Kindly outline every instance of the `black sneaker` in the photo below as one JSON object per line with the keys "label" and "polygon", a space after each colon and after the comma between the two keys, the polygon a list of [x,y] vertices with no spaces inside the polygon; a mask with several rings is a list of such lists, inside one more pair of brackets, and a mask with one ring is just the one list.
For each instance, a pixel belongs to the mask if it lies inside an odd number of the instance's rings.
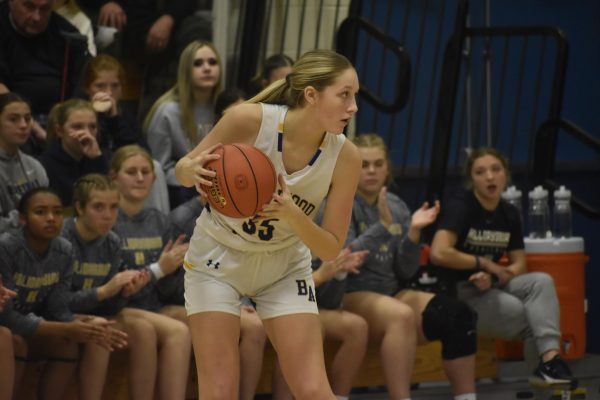
{"label": "black sneaker", "polygon": [[541,387],[545,387],[559,385],[569,385],[573,383],[573,379],[572,374],[567,364],[561,359],[559,355],[557,355],[553,358],[546,362],[541,361],[529,381],[533,386]]}

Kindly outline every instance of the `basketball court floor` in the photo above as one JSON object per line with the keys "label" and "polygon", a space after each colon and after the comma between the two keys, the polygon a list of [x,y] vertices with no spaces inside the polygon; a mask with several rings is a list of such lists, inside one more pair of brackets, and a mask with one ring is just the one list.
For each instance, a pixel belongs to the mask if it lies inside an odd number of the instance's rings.
{"label": "basketball court floor", "polygon": [[[536,390],[531,387],[528,382],[529,373],[524,362],[498,362],[498,378],[494,380],[489,379],[478,381],[477,386],[477,392],[478,400],[515,400],[519,399],[538,400],[600,400],[600,355],[586,355],[584,359],[568,362],[579,383],[578,388],[569,394],[556,390],[549,389],[545,390]],[[448,382],[432,382],[414,387],[412,393],[412,400],[453,400]],[[389,400],[384,387],[355,389],[350,396],[350,400]],[[257,395],[256,400],[269,400],[271,395]]]}
{"label": "basketball court floor", "polygon": [[[562,393],[557,390],[534,390],[527,381],[529,374],[524,362],[498,362],[498,379],[478,381],[477,388],[478,400],[506,400],[519,399],[552,400],[600,400],[600,355],[586,355],[584,359],[568,362],[579,382],[578,389],[571,393],[569,398],[566,393]],[[448,382],[432,382],[413,388],[412,395],[412,400],[440,400],[444,399],[453,400]],[[357,390],[350,396],[350,400],[390,400],[383,387],[367,388]]]}

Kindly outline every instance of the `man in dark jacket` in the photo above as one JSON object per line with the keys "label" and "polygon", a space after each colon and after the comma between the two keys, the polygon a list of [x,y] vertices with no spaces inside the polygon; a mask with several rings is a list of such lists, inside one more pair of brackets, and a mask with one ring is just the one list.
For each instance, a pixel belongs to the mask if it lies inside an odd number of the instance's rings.
{"label": "man in dark jacket", "polygon": [[[36,122],[33,128],[33,135],[38,142],[46,139],[45,125],[47,115],[54,104],[71,97],[78,85],[79,77],[87,58],[87,41],[71,24],[59,15],[52,11],[54,0],[9,0],[0,5],[0,69],[0,93],[16,92],[28,99],[31,103],[32,113]],[[27,152],[39,153],[33,149],[27,148]]]}

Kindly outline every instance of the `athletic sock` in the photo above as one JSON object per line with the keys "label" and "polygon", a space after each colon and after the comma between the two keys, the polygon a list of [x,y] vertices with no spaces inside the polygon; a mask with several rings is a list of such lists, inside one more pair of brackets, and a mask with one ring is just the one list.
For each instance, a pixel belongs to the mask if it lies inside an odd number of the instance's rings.
{"label": "athletic sock", "polygon": [[336,399],[339,400],[347,400],[350,398],[347,396],[336,395]]}

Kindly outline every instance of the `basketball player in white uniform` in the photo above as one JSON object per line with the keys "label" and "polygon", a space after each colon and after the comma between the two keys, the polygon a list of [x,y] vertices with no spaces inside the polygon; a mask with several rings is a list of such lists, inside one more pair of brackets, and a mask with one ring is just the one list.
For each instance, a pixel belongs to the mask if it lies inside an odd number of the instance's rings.
{"label": "basketball player in white uniform", "polygon": [[[214,399],[236,399],[239,375],[239,298],[244,295],[252,298],[272,343],[277,351],[283,374],[296,399],[327,400],[335,399],[328,383],[324,365],[321,334],[311,272],[311,254],[324,260],[335,259],[344,244],[360,170],[361,159],[355,147],[341,133],[357,109],[355,96],[359,88],[355,70],[346,58],[331,51],[317,50],[306,53],[296,62],[290,75],[270,86],[246,104],[232,108],[197,147],[177,163],[176,176],[183,186],[209,185],[214,173],[202,168],[210,160],[219,158],[211,152],[221,144],[244,143],[255,145],[270,157],[278,174],[279,191],[255,219],[232,219],[210,210],[199,217],[186,258],[185,296],[198,371],[199,397]],[[325,195],[328,199],[321,227],[313,220]]]}

